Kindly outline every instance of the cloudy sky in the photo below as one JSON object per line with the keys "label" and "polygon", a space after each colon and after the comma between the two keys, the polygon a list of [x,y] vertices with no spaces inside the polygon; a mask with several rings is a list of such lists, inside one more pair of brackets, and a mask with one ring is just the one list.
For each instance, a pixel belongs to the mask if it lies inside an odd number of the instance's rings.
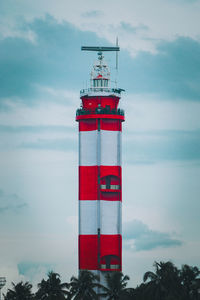
{"label": "cloudy sky", "polygon": [[[118,85],[126,90],[121,100],[121,106],[126,112],[126,121],[123,125],[123,272],[131,277],[130,285],[135,286],[140,282],[145,271],[152,269],[152,265],[155,260],[171,260],[179,267],[184,263],[199,266],[200,252],[199,219],[200,203],[199,199],[200,155],[200,22],[200,0],[194,0],[87,0],[83,1],[73,0],[0,0],[0,246],[0,276],[7,276],[7,288],[11,281],[28,280],[35,284],[51,269],[61,274],[63,280],[68,280],[72,274],[77,275],[77,239],[78,185],[77,181],[78,149],[77,125],[75,121],[75,113],[80,104],[79,93],[80,89],[88,85],[90,68],[95,58],[95,53],[82,53],[80,49],[81,45],[96,45],[113,46],[118,35],[120,45]],[[112,54],[106,57],[115,81],[115,58]]]}

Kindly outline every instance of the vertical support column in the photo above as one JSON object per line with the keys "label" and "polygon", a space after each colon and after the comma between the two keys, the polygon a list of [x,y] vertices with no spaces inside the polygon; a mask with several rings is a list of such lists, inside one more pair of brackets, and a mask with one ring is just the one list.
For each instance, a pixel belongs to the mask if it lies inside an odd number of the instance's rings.
{"label": "vertical support column", "polygon": [[101,145],[100,128],[100,119],[97,119],[97,164],[98,176],[97,183],[98,185],[97,190],[98,188],[97,195],[98,195],[97,200],[97,224],[98,242],[98,271],[100,268],[100,261],[101,257],[100,246],[101,225],[100,214],[101,216],[101,211],[100,194],[100,170],[101,152],[100,153]]}
{"label": "vertical support column", "polygon": [[94,120],[81,120],[79,123],[79,190],[79,268],[81,269],[94,270],[98,270],[98,228],[101,228],[97,223],[98,219],[97,214],[98,188],[98,177],[97,154],[97,146],[98,142],[97,131],[97,120],[93,119]]}
{"label": "vertical support column", "polygon": [[121,236],[121,165],[121,120],[101,119],[101,178],[102,182],[101,195],[101,240],[101,273],[102,281],[105,276],[106,272],[117,271],[121,271],[121,245],[122,241]]}

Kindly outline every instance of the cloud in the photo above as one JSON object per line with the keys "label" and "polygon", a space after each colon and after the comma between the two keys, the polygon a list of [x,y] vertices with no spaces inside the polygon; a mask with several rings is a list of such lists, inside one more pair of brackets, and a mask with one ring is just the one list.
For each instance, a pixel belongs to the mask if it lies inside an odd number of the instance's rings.
{"label": "cloud", "polygon": [[99,10],[89,10],[91,11],[84,12],[82,15],[82,17],[87,18],[94,18],[98,17],[103,16],[103,12]]}
{"label": "cloud", "polygon": [[18,147],[22,148],[35,149],[44,150],[69,151],[69,150],[76,151],[77,149],[77,144],[74,139],[64,138],[66,139],[38,139],[37,141],[33,142],[24,142]]}
{"label": "cloud", "polygon": [[54,269],[55,265],[54,264],[50,264],[42,262],[29,262],[26,261],[18,263],[18,270],[20,275],[23,275],[27,277],[32,281],[35,277],[35,276],[40,277],[44,276],[44,274],[46,274],[50,271]]}
{"label": "cloud", "polygon": [[174,2],[181,5],[186,4],[192,4],[200,1],[198,0],[167,0],[170,2]]}
{"label": "cloud", "polygon": [[24,24],[35,33],[36,37],[35,43],[21,37],[10,37],[0,40],[1,53],[0,54],[0,67],[1,71],[0,82],[0,98],[5,98],[12,97],[23,99],[26,104],[31,104],[35,102],[40,90],[38,92],[38,86],[52,86],[56,89],[61,88],[67,89],[80,88],[83,79],[88,77],[84,73],[88,74],[88,65],[90,65],[91,57],[89,61],[86,54],[82,60],[80,49],[82,42],[92,43],[101,42],[101,39],[97,39],[96,34],[85,32],[81,32],[71,25],[67,23],[59,23],[49,15],[44,19],[38,19],[31,23]]}
{"label": "cloud", "polygon": [[0,9],[2,29],[4,36],[24,36],[27,40],[28,36],[28,29],[24,30],[22,25],[18,28],[19,20],[33,21],[36,18],[44,18],[45,14],[51,15],[59,22],[67,22],[72,24],[81,30],[85,30],[96,33],[96,35],[100,36],[106,39],[108,43],[115,43],[114,39],[118,33],[119,24],[123,22],[131,24],[131,26],[136,27],[140,24],[144,24],[150,28],[147,34],[143,32],[137,35],[137,38],[131,38],[131,35],[126,35],[124,39],[123,33],[119,36],[120,44],[124,49],[128,49],[132,54],[141,51],[150,51],[155,53],[155,47],[158,40],[172,40],[179,36],[188,36],[198,40],[199,34],[199,1],[191,0],[171,0],[165,1],[161,0],[151,3],[147,0],[143,0],[139,1],[135,0],[115,1],[114,0],[97,2],[88,0],[80,2],[78,6],[76,1],[70,1],[70,6],[67,0],[60,0],[59,5],[53,0],[39,0],[31,1],[21,0],[20,4],[11,0],[3,0],[0,4]]}
{"label": "cloud", "polygon": [[177,246],[181,246],[182,242],[179,240],[172,238],[169,233],[160,232],[158,231],[152,230],[145,224],[139,220],[134,220],[123,224],[123,236],[126,240],[125,244],[128,249],[131,249],[137,251],[148,250],[146,251],[151,250],[159,247],[164,248],[172,247]]}
{"label": "cloud", "polygon": [[[59,23],[51,16],[47,16],[43,19],[37,19],[31,23],[24,24],[36,35],[35,43],[21,37],[11,37],[0,40],[1,53],[0,54],[0,67],[1,71],[0,82],[0,103],[1,108],[6,109],[5,99],[10,98],[16,101],[21,101],[27,105],[33,105],[43,98],[48,99],[57,99],[56,95],[49,95],[49,90],[42,89],[42,87],[53,87],[54,91],[58,90],[79,90],[82,85],[83,80],[90,80],[88,75],[90,68],[91,62],[93,58],[91,53],[81,53],[80,48],[82,44],[108,44],[105,40],[98,38],[96,34],[89,32],[78,30],[67,22]],[[122,50],[120,54],[119,67],[119,83],[128,93],[139,94],[155,94],[161,99],[167,98],[173,100],[192,100],[199,101],[200,97],[199,76],[200,78],[200,42],[194,40],[190,38],[180,37],[175,40],[170,42],[162,41],[157,45],[156,53],[152,54],[148,52],[139,52],[136,57],[131,57],[126,51]],[[121,22],[120,27],[123,32],[130,32],[147,31],[148,27],[144,25],[133,26],[127,22]],[[106,58],[110,59],[109,53]]]}
{"label": "cloud", "polygon": [[[200,130],[149,130],[143,131],[127,131],[124,133],[123,152],[123,159],[125,164],[152,164],[157,162],[170,161],[192,161],[200,159]],[[47,126],[0,126],[1,147],[1,151],[7,150],[18,149],[50,150],[57,151],[77,151],[78,147],[77,135],[75,131],[75,123],[73,127],[67,126],[55,126],[51,125]]]}
{"label": "cloud", "polygon": [[181,161],[192,160],[196,160],[200,159],[200,130],[187,131],[181,130],[161,130],[157,131],[153,130],[151,131],[144,131],[134,132],[127,133],[127,141],[124,142],[124,157],[125,163],[140,163],[144,164],[148,163],[152,163],[160,161],[174,161],[176,160]]}
{"label": "cloud", "polygon": [[133,26],[132,24],[122,21],[119,26],[119,30],[123,30],[125,34],[127,32],[134,34],[138,32],[138,31],[142,31],[145,30],[145,31],[149,29],[148,26],[147,26],[143,24],[141,24],[137,26]]}
{"label": "cloud", "polygon": [[38,126],[40,125],[34,126],[10,126],[0,125],[0,132],[11,133],[25,133],[23,132],[32,133],[50,132],[68,132],[72,130],[72,127],[68,126],[55,126],[51,125],[47,126]]}
{"label": "cloud", "polygon": [[75,127],[65,126],[52,126],[54,125],[42,126],[37,125],[35,126],[12,126],[0,125],[0,151],[25,149],[44,150],[75,151],[76,153],[77,147],[77,135],[74,136]]}
{"label": "cloud", "polygon": [[120,55],[120,65],[119,80],[120,84],[126,91],[140,94],[147,93],[159,95],[161,99],[169,98],[173,101],[178,100],[191,100],[200,101],[200,89],[199,85],[200,71],[200,42],[190,38],[180,37],[175,40],[170,42],[163,41],[158,44],[156,54],[152,54],[147,52],[141,52],[132,60],[122,53]]}
{"label": "cloud", "polygon": [[1,188],[0,191],[0,214],[7,213],[19,213],[24,210],[27,206],[27,203],[22,200],[17,194],[6,194]]}

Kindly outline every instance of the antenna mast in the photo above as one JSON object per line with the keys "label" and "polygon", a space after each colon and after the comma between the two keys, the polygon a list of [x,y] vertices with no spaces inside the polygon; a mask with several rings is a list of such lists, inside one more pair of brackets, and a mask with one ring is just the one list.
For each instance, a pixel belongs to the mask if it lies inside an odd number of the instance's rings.
{"label": "antenna mast", "polygon": [[[118,72],[118,53],[116,50],[116,69]],[[120,48],[118,46],[118,37],[116,37],[116,48]]]}

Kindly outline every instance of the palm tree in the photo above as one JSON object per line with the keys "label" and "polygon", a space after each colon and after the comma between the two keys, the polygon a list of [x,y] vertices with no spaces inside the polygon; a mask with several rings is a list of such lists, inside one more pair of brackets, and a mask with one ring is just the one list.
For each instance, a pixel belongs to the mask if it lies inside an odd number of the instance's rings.
{"label": "palm tree", "polygon": [[13,289],[8,289],[8,291],[6,295],[4,297],[5,300],[31,300],[33,299],[33,295],[31,291],[32,287],[32,285],[28,282],[23,283],[22,281],[17,284],[12,283],[13,287]]}
{"label": "palm tree", "polygon": [[35,296],[35,299],[38,300],[61,300],[66,299],[66,295],[68,295],[68,291],[66,289],[68,288],[68,284],[66,283],[61,283],[60,276],[60,275],[52,271],[48,273],[48,279],[46,280],[43,279],[38,285],[38,289],[39,288]]}
{"label": "palm tree", "polygon": [[190,299],[198,299],[198,291],[200,287],[199,281],[200,281],[198,277],[199,277],[200,273],[199,269],[196,266],[194,267],[189,266],[185,264],[186,265],[183,265],[181,269],[180,274],[181,281],[183,285],[185,294],[185,299],[189,300]]}
{"label": "palm tree", "polygon": [[150,271],[149,271],[144,274],[143,280],[145,283],[148,279],[149,281],[146,285],[144,292],[153,299],[155,300],[172,299],[177,299],[175,300],[181,299],[183,291],[182,288],[179,274],[179,270],[175,267],[173,263],[168,261],[169,262],[159,262],[161,263],[155,262],[154,265],[155,269],[155,273]]}
{"label": "palm tree", "polygon": [[121,297],[120,295],[120,300],[139,300],[139,299],[136,295],[135,289],[133,288],[126,288],[122,293]]}
{"label": "palm tree", "polygon": [[163,296],[164,289],[165,289],[163,285],[162,287],[162,279],[159,273],[159,265],[156,261],[154,264],[156,271],[156,272],[147,271],[144,275],[143,277],[143,281],[145,282],[148,280],[150,281],[145,285],[143,287],[143,294],[149,295],[150,299],[161,300]]}
{"label": "palm tree", "polygon": [[70,299],[79,300],[93,300],[98,299],[98,296],[95,290],[98,287],[103,287],[97,282],[99,281],[99,277],[91,272],[87,270],[82,270],[79,274],[78,278],[72,276],[69,285],[69,294],[68,298]]}
{"label": "palm tree", "polygon": [[131,298],[131,293],[133,293],[133,289],[130,289],[126,288],[128,279],[130,278],[126,275],[122,275],[124,274],[120,272],[110,272],[106,274],[106,277],[107,287],[102,287],[103,293],[101,293],[101,296],[105,297],[109,300],[128,299],[130,296]]}
{"label": "palm tree", "polygon": [[142,283],[140,285],[135,288],[134,293],[135,299],[133,296],[133,299],[140,300],[145,300],[149,299],[148,300],[152,298],[150,296],[147,298],[145,294],[146,288],[146,284]]}

